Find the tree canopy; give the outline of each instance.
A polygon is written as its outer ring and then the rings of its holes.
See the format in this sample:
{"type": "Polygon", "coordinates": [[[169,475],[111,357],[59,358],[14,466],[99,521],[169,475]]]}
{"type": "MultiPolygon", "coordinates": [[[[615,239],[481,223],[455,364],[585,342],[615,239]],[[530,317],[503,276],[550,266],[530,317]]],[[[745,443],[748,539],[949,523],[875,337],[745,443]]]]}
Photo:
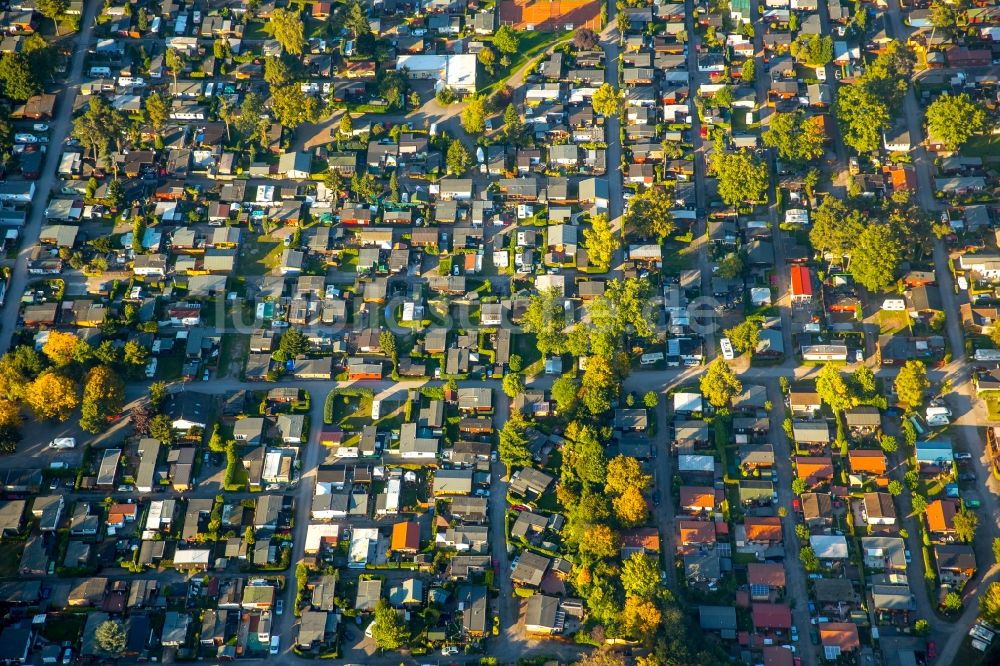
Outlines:
{"type": "Polygon", "coordinates": [[[965,92],[955,96],[945,93],[936,99],[926,110],[926,120],[930,135],[940,141],[950,150],[956,150],[966,143],[971,136],[986,129],[986,111],[979,103],[972,101],[965,92]]]}
{"type": "Polygon", "coordinates": [[[23,101],[41,92],[41,85],[32,69],[31,65],[27,56],[21,53],[5,53],[0,58],[0,82],[3,95],[17,101],[23,101]]]}
{"type": "Polygon", "coordinates": [[[409,638],[409,634],[405,621],[397,611],[390,605],[386,599],[379,599],[374,612],[374,624],[372,628],[372,638],[380,649],[389,650],[394,650],[403,646],[409,638]]]}
{"type": "Polygon", "coordinates": [[[922,361],[916,360],[908,360],[896,376],[894,387],[901,405],[908,409],[915,409],[923,403],[926,392],[930,387],[930,381],[927,376],[926,367],[922,361]]]}
{"type": "Polygon", "coordinates": [[[564,298],[557,288],[551,287],[531,296],[529,304],[524,316],[523,324],[525,331],[536,334],[536,347],[543,355],[564,353],[566,342],[566,312],[563,304],[564,298]]]}
{"type": "Polygon", "coordinates": [[[808,117],[800,110],[791,113],[777,113],[773,115],[767,129],[762,136],[764,143],[768,146],[776,148],[780,157],[784,160],[798,164],[804,164],[822,157],[824,150],[823,146],[827,138],[822,123],[813,120],[822,116],[808,117]]]}
{"type": "Polygon", "coordinates": [[[268,26],[275,39],[282,47],[284,51],[292,55],[301,55],[305,44],[304,31],[304,25],[299,13],[293,9],[283,9],[277,8],[272,11],[268,26]]]}
{"type": "Polygon", "coordinates": [[[595,113],[605,116],[616,116],[620,112],[622,101],[622,95],[620,91],[609,83],[604,83],[595,91],[592,97],[592,106],[595,113]]]}
{"type": "Polygon", "coordinates": [[[893,230],[886,224],[869,224],[861,231],[851,252],[850,271],[856,281],[870,291],[884,290],[894,282],[899,266],[903,259],[903,248],[893,230]]]}
{"type": "Polygon", "coordinates": [[[766,200],[769,177],[767,165],[761,161],[750,151],[745,149],[729,152],[720,149],[713,154],[713,164],[718,180],[718,192],[723,201],[730,205],[759,202],[766,200]]]}
{"type": "Polygon", "coordinates": [[[655,237],[661,240],[665,238],[674,231],[675,226],[671,212],[674,207],[674,201],[666,189],[662,187],[654,187],[635,194],[629,202],[629,207],[625,217],[625,224],[629,230],[643,237],[655,237]]]}
{"type": "Polygon", "coordinates": [[[704,397],[712,406],[719,408],[727,406],[735,396],[742,392],[742,385],[729,366],[721,357],[717,357],[708,367],[706,371],[699,380],[699,386],[704,397]]]}
{"type": "Polygon", "coordinates": [[[607,214],[601,213],[592,217],[590,227],[584,229],[583,235],[590,264],[599,272],[605,272],[610,268],[614,251],[620,246],[620,241],[611,228],[607,214]]]}
{"type": "Polygon", "coordinates": [[[461,124],[463,128],[468,134],[475,135],[479,135],[485,133],[485,128],[487,112],[485,97],[479,96],[472,96],[468,101],[461,113],[461,124]]]}

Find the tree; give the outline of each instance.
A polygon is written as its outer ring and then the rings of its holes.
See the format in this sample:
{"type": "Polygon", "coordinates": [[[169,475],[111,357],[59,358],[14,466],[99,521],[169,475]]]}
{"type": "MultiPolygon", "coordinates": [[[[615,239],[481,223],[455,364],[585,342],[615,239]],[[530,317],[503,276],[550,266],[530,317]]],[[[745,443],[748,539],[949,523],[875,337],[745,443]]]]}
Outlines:
{"type": "Polygon", "coordinates": [[[732,399],[742,391],[742,385],[729,366],[721,357],[717,357],[709,366],[699,381],[700,391],[713,407],[720,408],[729,404],[732,399]]]}
{"type": "Polygon", "coordinates": [[[67,332],[55,331],[50,331],[48,339],[42,348],[42,352],[56,368],[63,368],[73,362],[76,348],[79,340],[76,335],[67,332]]]}
{"type": "Polygon", "coordinates": [[[398,354],[397,341],[395,336],[391,330],[382,330],[379,335],[379,344],[382,354],[389,357],[395,364],[398,354]]]}
{"type": "Polygon", "coordinates": [[[45,371],[27,386],[24,398],[25,402],[38,420],[57,419],[65,422],[80,403],[76,387],[73,381],[66,377],[53,371],[45,371]]]}
{"type": "Polygon", "coordinates": [[[927,376],[926,367],[922,361],[916,360],[908,360],[900,370],[895,380],[894,385],[900,404],[909,410],[915,409],[923,403],[924,395],[930,387],[930,382],[927,376]]]}
{"type": "Polygon", "coordinates": [[[851,210],[838,198],[831,196],[826,196],[818,207],[812,212],[811,219],[812,226],[809,232],[810,242],[816,250],[830,253],[835,261],[841,261],[843,257],[850,254],[866,224],[866,220],[859,211],[851,210]]]}
{"type": "Polygon", "coordinates": [[[487,113],[485,96],[472,96],[461,113],[461,125],[466,132],[471,135],[480,135],[484,133],[487,113]]]}
{"type": "Polygon", "coordinates": [[[663,187],[654,187],[633,196],[629,203],[629,209],[625,216],[625,225],[641,237],[656,237],[661,240],[665,238],[674,231],[675,226],[671,212],[675,203],[673,199],[663,187]]]}
{"type": "Polygon", "coordinates": [[[561,470],[563,482],[602,485],[606,479],[606,464],[603,447],[593,427],[589,425],[582,425],[576,421],[571,421],[564,431],[563,462],[561,470]]]}
{"type": "Polygon", "coordinates": [[[776,148],[780,157],[784,160],[798,164],[803,164],[822,157],[824,150],[823,146],[827,138],[822,123],[818,123],[812,118],[807,118],[803,112],[799,110],[791,113],[777,113],[772,117],[767,129],[762,136],[765,145],[776,148]]]}
{"type": "Polygon", "coordinates": [[[165,63],[172,73],[174,87],[173,91],[175,95],[177,91],[177,78],[180,71],[184,68],[186,61],[185,55],[177,49],[173,48],[168,48],[165,54],[165,63]]]}
{"type": "Polygon", "coordinates": [[[382,191],[381,186],[373,174],[368,173],[360,174],[356,173],[352,176],[351,183],[351,188],[358,197],[365,200],[374,200],[382,191]]]}
{"type": "Polygon", "coordinates": [[[817,572],[820,568],[820,562],[815,552],[811,546],[807,546],[800,549],[799,556],[804,569],[808,572],[817,572]]]}
{"type": "Polygon", "coordinates": [[[379,599],[374,612],[374,624],[372,628],[372,638],[380,649],[387,650],[395,650],[404,645],[409,638],[409,633],[406,627],[406,623],[397,611],[390,605],[386,599],[379,599]]]}
{"type": "Polygon", "coordinates": [[[576,49],[581,50],[591,50],[597,47],[599,43],[599,36],[595,31],[588,28],[580,28],[576,30],[573,39],[573,44],[576,49]]]}
{"type": "Polygon", "coordinates": [[[748,84],[753,84],[756,79],[756,63],[754,58],[747,58],[742,66],[741,73],[741,80],[748,84]]]}
{"type": "Polygon", "coordinates": [[[877,292],[883,290],[892,284],[903,258],[903,249],[893,231],[886,224],[870,224],[861,231],[851,252],[850,271],[856,281],[870,291],[877,292]]]}
{"type": "Polygon", "coordinates": [[[89,432],[95,433],[104,430],[107,424],[108,418],[121,412],[124,406],[124,382],[109,366],[99,365],[91,369],[85,381],[83,395],[81,426],[89,432]]]}
{"type": "Polygon", "coordinates": [[[883,434],[880,439],[880,447],[884,453],[889,454],[896,452],[898,448],[898,443],[896,438],[891,435],[883,434]]]}
{"type": "Polygon", "coordinates": [[[838,414],[843,411],[857,405],[857,400],[847,382],[837,366],[830,364],[825,364],[820,371],[816,381],[816,389],[820,399],[833,410],[834,414],[838,414]]]}
{"type": "Polygon", "coordinates": [[[759,341],[760,329],[760,322],[754,319],[747,319],[724,332],[729,339],[733,347],[740,353],[753,352],[756,348],[759,341]]]}
{"type": "Polygon", "coordinates": [[[939,96],[926,110],[926,120],[930,135],[939,140],[950,150],[958,150],[972,135],[986,130],[986,110],[978,103],[972,101],[966,93],[953,96],[946,93],[939,96]]]}
{"type": "Polygon", "coordinates": [[[620,537],[607,525],[600,524],[590,527],[586,532],[586,537],[580,542],[580,554],[588,555],[598,559],[609,559],[617,556],[620,546],[620,537]]]}
{"type": "Polygon", "coordinates": [[[150,403],[154,409],[160,409],[168,394],[168,389],[166,383],[162,381],[158,381],[151,384],[148,389],[148,394],[150,403]]]}
{"type": "Polygon", "coordinates": [[[542,290],[531,297],[523,319],[523,326],[525,331],[536,334],[536,347],[543,355],[563,353],[566,344],[565,321],[566,313],[563,304],[564,300],[559,290],[554,287],[542,290]]]}
{"type": "Polygon", "coordinates": [[[472,164],[472,158],[462,142],[458,139],[453,139],[448,146],[446,161],[447,170],[450,174],[457,175],[461,175],[465,173],[472,164]]]}
{"type": "Polygon", "coordinates": [[[793,57],[813,67],[822,67],[833,61],[833,42],[830,36],[815,35],[804,36],[792,43],[791,50],[793,57]]]}
{"type": "Polygon", "coordinates": [[[977,514],[963,507],[960,511],[955,514],[953,518],[956,537],[961,541],[965,543],[970,543],[974,540],[979,521],[977,514]]]}
{"type": "Polygon", "coordinates": [[[579,658],[581,659],[575,662],[575,666],[625,666],[625,658],[608,650],[598,650],[579,658]]]}
{"type": "Polygon", "coordinates": [[[41,92],[41,85],[32,69],[27,56],[22,53],[5,53],[0,59],[0,83],[2,87],[3,94],[13,100],[23,101],[41,92]]]}
{"type": "Polygon", "coordinates": [[[302,91],[301,86],[295,83],[276,88],[272,92],[272,110],[278,122],[293,129],[306,122],[315,123],[321,116],[321,110],[317,98],[302,91]]]}
{"type": "Polygon", "coordinates": [[[530,465],[532,461],[531,451],[528,447],[528,440],[526,436],[527,424],[518,410],[512,410],[508,419],[504,424],[499,433],[499,439],[498,450],[500,459],[506,467],[509,473],[516,467],[522,467],[530,465]]]}
{"type": "Polygon", "coordinates": [[[595,113],[608,117],[611,116],[617,116],[620,112],[622,101],[622,96],[621,92],[609,83],[604,83],[594,93],[592,97],[592,106],[595,113]]]}
{"type": "Polygon", "coordinates": [[[621,496],[630,488],[635,488],[641,492],[650,487],[653,478],[643,471],[638,460],[629,456],[619,455],[609,461],[607,467],[607,479],[604,491],[613,496],[621,496]]]}
{"type": "Polygon", "coordinates": [[[851,375],[851,381],[860,398],[870,398],[876,394],[877,390],[877,385],[874,373],[868,365],[862,365],[851,375]]]}
{"type": "Polygon", "coordinates": [[[729,205],[765,201],[769,178],[767,165],[754,156],[752,152],[744,149],[732,152],[720,150],[714,153],[713,165],[718,179],[718,191],[721,198],[729,205]]]}
{"type": "Polygon", "coordinates": [[[37,5],[38,10],[42,15],[55,21],[64,15],[68,7],[68,2],[65,0],[38,0],[37,5]]]}
{"type": "Polygon", "coordinates": [[[213,427],[212,435],[209,440],[209,451],[216,453],[221,453],[225,452],[226,448],[220,432],[219,424],[217,422],[213,427]]]}
{"type": "Polygon", "coordinates": [[[170,112],[170,100],[164,95],[157,92],[147,97],[144,106],[144,111],[147,122],[154,132],[158,133],[162,132],[169,118],[170,112]]]}
{"type": "Polygon", "coordinates": [[[295,76],[292,67],[286,59],[279,56],[269,56],[264,59],[264,79],[271,87],[277,87],[289,83],[295,76]]]}
{"type": "Polygon", "coordinates": [[[519,373],[511,372],[504,376],[502,382],[502,389],[507,396],[512,399],[521,394],[525,388],[524,376],[519,373]]]}
{"type": "Polygon", "coordinates": [[[97,626],[94,635],[95,645],[103,652],[114,657],[120,656],[125,650],[127,637],[124,627],[120,622],[112,620],[106,620],[97,626]]]}
{"type": "Polygon", "coordinates": [[[338,128],[339,134],[343,137],[351,137],[353,134],[353,125],[351,117],[349,113],[345,112],[341,117],[338,128]]]}
{"type": "Polygon", "coordinates": [[[888,483],[887,489],[891,496],[896,497],[902,494],[903,488],[903,484],[897,480],[893,480],[888,483]]]}
{"type": "Polygon", "coordinates": [[[962,600],[958,593],[953,591],[947,593],[943,601],[942,606],[943,610],[948,613],[956,613],[962,609],[962,600]]]}
{"type": "Polygon", "coordinates": [[[636,638],[647,636],[656,632],[662,618],[661,612],[653,602],[639,597],[627,597],[622,620],[628,634],[636,638]]]}
{"type": "Polygon", "coordinates": [[[620,243],[618,238],[611,229],[607,214],[599,213],[592,218],[590,227],[583,230],[583,235],[589,260],[592,266],[599,272],[606,272],[610,267],[614,252],[619,247],[620,243]]]}
{"type": "Polygon", "coordinates": [[[280,361],[293,359],[305,353],[309,347],[308,337],[300,330],[293,327],[286,330],[282,335],[279,341],[275,359],[280,361]]]}
{"type": "Polygon", "coordinates": [[[513,54],[518,52],[520,38],[516,30],[507,25],[503,25],[496,31],[493,41],[493,45],[502,52],[508,54],[513,54]]]}
{"type": "Polygon", "coordinates": [[[712,97],[712,101],[715,106],[726,109],[731,109],[734,101],[734,96],[733,87],[725,85],[715,92],[712,97]]]}
{"type": "Polygon", "coordinates": [[[301,55],[305,44],[303,23],[298,12],[294,10],[273,9],[268,25],[268,29],[286,52],[292,55],[301,55]]]}
{"type": "MultiPolygon", "coordinates": [[[[587,363],[581,383],[580,395],[584,406],[592,416],[598,417],[609,411],[612,407],[612,402],[617,398],[621,383],[619,377],[608,362],[602,362],[598,360],[587,363]]],[[[593,355],[591,359],[599,358],[593,355]]]]}
{"type": "Polygon", "coordinates": [[[154,438],[165,444],[170,445],[173,441],[173,432],[172,423],[170,417],[164,414],[159,414],[152,419],[150,423],[149,432],[150,437],[154,438]]]}
{"type": "Polygon", "coordinates": [[[643,401],[645,406],[649,409],[655,409],[659,403],[659,399],[658,395],[655,391],[649,390],[644,396],[643,401]]]}
{"type": "Polygon", "coordinates": [[[263,98],[255,92],[250,92],[245,95],[241,104],[238,116],[234,123],[234,127],[244,141],[250,141],[256,133],[263,135],[265,126],[269,125],[269,121],[265,116],[265,106],[263,98]]]}
{"type": "Polygon", "coordinates": [[[1000,562],[1000,537],[994,537],[992,544],[992,549],[995,563],[1000,562]]]}
{"type": "Polygon", "coordinates": [[[614,498],[612,502],[615,514],[620,522],[627,527],[634,527],[643,524],[647,520],[648,514],[648,508],[645,499],[640,490],[633,486],[628,488],[619,496],[614,498]]]}
{"type": "Polygon", "coordinates": [[[983,620],[995,626],[1000,622],[1000,583],[993,581],[979,599],[980,613],[983,620]]]}
{"type": "Polygon", "coordinates": [[[958,23],[960,15],[958,10],[947,3],[942,1],[936,1],[931,3],[930,10],[930,21],[935,30],[940,30],[946,36],[950,37],[955,33],[958,23]]]}
{"type": "Polygon", "coordinates": [[[553,382],[551,389],[551,394],[556,403],[557,414],[566,415],[570,414],[577,404],[579,390],[579,386],[575,378],[571,376],[561,376],[553,382]]]}
{"type": "Polygon", "coordinates": [[[926,513],[928,503],[925,497],[922,495],[914,493],[911,498],[911,503],[913,514],[918,516],[926,513]]]}
{"type": "Polygon", "coordinates": [[[808,490],[808,486],[805,480],[799,477],[797,477],[792,481],[791,486],[792,490],[795,495],[800,496],[808,490]]]}
{"type": "Polygon", "coordinates": [[[348,5],[344,22],[344,27],[350,31],[355,40],[361,36],[367,34],[371,34],[371,29],[365,9],[360,0],[351,0],[348,5]]]}
{"type": "Polygon", "coordinates": [[[645,599],[655,599],[660,595],[662,588],[660,578],[659,563],[657,559],[642,552],[635,552],[624,561],[620,577],[622,585],[627,595],[645,599]]]}
{"type": "Polygon", "coordinates": [[[496,53],[493,49],[485,45],[477,55],[477,58],[489,74],[493,74],[497,58],[496,53]]]}
{"type": "Polygon", "coordinates": [[[508,142],[516,144],[520,143],[524,129],[523,124],[515,106],[511,102],[505,110],[503,118],[505,136],[508,142]]]}
{"type": "Polygon", "coordinates": [[[838,90],[838,97],[835,110],[845,144],[862,154],[878,151],[882,144],[882,134],[890,125],[890,114],[887,100],[875,93],[872,86],[863,81],[852,85],[841,86],[838,90]]]}

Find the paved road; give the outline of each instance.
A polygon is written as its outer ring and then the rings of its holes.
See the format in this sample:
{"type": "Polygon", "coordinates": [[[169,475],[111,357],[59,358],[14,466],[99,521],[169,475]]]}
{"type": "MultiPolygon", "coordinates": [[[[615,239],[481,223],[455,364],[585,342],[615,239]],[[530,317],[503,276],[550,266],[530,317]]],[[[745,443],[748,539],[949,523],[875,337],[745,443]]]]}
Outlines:
{"type": "Polygon", "coordinates": [[[6,301],[0,311],[0,350],[8,350],[15,329],[21,303],[20,298],[28,282],[27,263],[32,248],[36,245],[45,216],[48,194],[58,184],[57,171],[63,146],[72,129],[72,111],[81,80],[84,62],[91,40],[95,15],[101,3],[94,1],[86,3],[85,12],[80,23],[81,28],[73,44],[73,57],[67,81],[57,105],[56,115],[50,124],[49,144],[40,178],[35,183],[35,192],[30,215],[26,225],[21,231],[20,249],[11,270],[11,277],[8,285],[6,301]]]}

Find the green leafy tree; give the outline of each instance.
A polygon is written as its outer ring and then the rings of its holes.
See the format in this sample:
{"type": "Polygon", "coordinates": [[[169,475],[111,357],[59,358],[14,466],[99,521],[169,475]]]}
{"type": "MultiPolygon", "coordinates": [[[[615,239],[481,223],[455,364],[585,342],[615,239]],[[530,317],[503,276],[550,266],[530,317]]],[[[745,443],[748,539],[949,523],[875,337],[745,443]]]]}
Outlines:
{"type": "Polygon", "coordinates": [[[536,347],[543,355],[554,354],[560,354],[564,352],[566,343],[565,327],[566,323],[566,315],[563,295],[555,288],[541,290],[530,298],[529,304],[524,316],[523,325],[525,331],[536,334],[536,347]]]}
{"type": "Polygon", "coordinates": [[[461,113],[461,125],[466,132],[471,135],[480,135],[484,133],[487,113],[485,96],[472,96],[461,113]]]}
{"type": "Polygon", "coordinates": [[[599,272],[606,272],[610,268],[613,255],[620,245],[620,241],[611,228],[607,214],[599,213],[592,218],[590,227],[584,229],[583,235],[587,250],[588,258],[592,266],[599,272]]]}
{"type": "Polygon", "coordinates": [[[453,139],[449,144],[446,159],[446,165],[449,173],[455,175],[462,175],[469,169],[473,161],[471,156],[462,142],[458,139],[453,139]]]}
{"type": "Polygon", "coordinates": [[[971,511],[963,507],[953,518],[956,537],[961,541],[965,543],[973,543],[979,522],[978,515],[971,511]]]}
{"type": "Polygon", "coordinates": [[[280,56],[269,56],[264,59],[264,79],[270,86],[275,87],[284,85],[292,81],[295,77],[292,66],[286,59],[280,56]]]}
{"type": "Polygon", "coordinates": [[[636,552],[624,561],[621,574],[621,582],[627,596],[634,596],[644,599],[656,599],[664,589],[660,580],[659,564],[657,559],[642,552],[636,552]]]}
{"type": "Polygon", "coordinates": [[[278,348],[275,353],[276,359],[280,361],[292,359],[304,354],[308,351],[309,345],[308,337],[298,329],[293,327],[287,329],[282,335],[278,344],[278,348]]]}
{"type": "Polygon", "coordinates": [[[507,25],[503,25],[497,31],[494,36],[493,42],[494,46],[502,52],[508,54],[518,53],[520,38],[516,30],[507,25]]]}
{"type": "Polygon", "coordinates": [[[494,72],[497,59],[496,52],[491,48],[485,45],[477,55],[478,62],[483,65],[484,68],[491,76],[494,72]]]}
{"type": "Polygon", "coordinates": [[[731,252],[717,262],[717,266],[716,275],[723,279],[734,279],[742,275],[745,268],[745,264],[742,255],[737,252],[731,252]]]}
{"type": "Polygon", "coordinates": [[[151,383],[148,390],[149,401],[154,409],[159,409],[163,404],[168,394],[168,388],[166,383],[161,381],[151,383]]]}
{"type": "Polygon", "coordinates": [[[502,382],[502,389],[507,396],[512,399],[524,392],[525,386],[523,375],[519,373],[511,372],[504,376],[502,382]]]}
{"type": "Polygon", "coordinates": [[[732,86],[725,85],[714,93],[712,100],[715,105],[721,108],[729,109],[732,107],[734,100],[734,94],[732,86]]]}
{"type": "Polygon", "coordinates": [[[820,568],[820,561],[814,550],[811,546],[807,546],[801,549],[800,548],[799,557],[804,569],[808,572],[817,572],[820,568]]]}
{"type": "Polygon", "coordinates": [[[940,141],[950,150],[956,150],[962,147],[971,136],[987,129],[986,110],[977,102],[972,101],[966,93],[953,96],[946,93],[939,96],[926,110],[926,120],[930,135],[940,141]]]}
{"type": "Polygon", "coordinates": [[[381,186],[373,174],[367,173],[361,174],[355,173],[351,181],[351,188],[360,199],[367,200],[374,200],[382,191],[381,186]]]}
{"type": "Polygon", "coordinates": [[[609,83],[604,83],[595,91],[592,97],[592,106],[595,113],[605,116],[617,116],[620,112],[623,99],[621,92],[609,83]]]}
{"type": "Polygon", "coordinates": [[[291,9],[279,9],[273,9],[268,25],[269,31],[287,53],[294,55],[301,55],[305,44],[304,31],[304,25],[298,11],[291,9]]]}
{"type": "Polygon", "coordinates": [[[556,403],[557,412],[562,415],[566,415],[571,413],[577,404],[579,397],[579,386],[576,379],[571,376],[561,376],[552,383],[551,394],[556,403]]]}
{"type": "Polygon", "coordinates": [[[816,389],[821,400],[831,408],[835,414],[839,413],[857,405],[858,401],[847,381],[836,365],[830,364],[825,364],[820,371],[816,381],[816,389]]]}
{"type": "Polygon", "coordinates": [[[607,474],[604,448],[598,438],[593,426],[583,425],[576,421],[571,421],[564,431],[565,443],[563,447],[563,464],[560,471],[564,482],[577,483],[585,483],[597,486],[605,484],[607,474]]]}
{"type": "Polygon", "coordinates": [[[1000,623],[1000,582],[993,582],[979,598],[980,616],[987,622],[995,626],[1000,623]]]}
{"type": "Polygon", "coordinates": [[[384,650],[394,650],[404,646],[410,637],[404,620],[396,610],[390,605],[386,599],[379,599],[374,612],[374,625],[372,629],[372,637],[378,647],[384,650]]]}
{"type": "Polygon", "coordinates": [[[165,55],[165,63],[171,71],[173,82],[174,94],[176,94],[178,73],[184,68],[187,58],[182,52],[175,48],[167,48],[165,55]]]}
{"type": "Polygon", "coordinates": [[[823,146],[827,138],[822,124],[817,122],[812,118],[807,118],[801,110],[789,113],[777,113],[773,115],[767,129],[762,136],[765,145],[776,148],[780,157],[784,160],[799,164],[804,164],[822,157],[824,150],[823,146]]]}
{"type": "Polygon", "coordinates": [[[643,400],[645,406],[649,409],[654,409],[658,406],[659,402],[659,398],[658,394],[654,391],[650,390],[644,395],[643,400]]]}
{"type": "Polygon", "coordinates": [[[171,444],[174,437],[172,423],[170,417],[164,414],[159,414],[150,421],[149,432],[150,436],[160,441],[165,444],[171,444]]]}
{"type": "Polygon", "coordinates": [[[992,544],[992,550],[994,558],[995,563],[1000,561],[1000,537],[994,537],[992,544]]]}
{"type": "Polygon", "coordinates": [[[958,27],[960,15],[960,10],[948,3],[943,1],[936,1],[931,3],[930,8],[930,21],[935,30],[941,32],[943,36],[950,37],[954,35],[958,27]]]}
{"type": "Polygon", "coordinates": [[[41,85],[32,69],[27,56],[21,53],[5,53],[0,58],[0,84],[2,84],[2,91],[5,96],[17,101],[23,101],[41,92],[41,85]]]}
{"type": "Polygon", "coordinates": [[[808,486],[805,480],[799,477],[797,477],[792,481],[791,486],[794,494],[800,496],[808,490],[808,486]]]}
{"type": "Polygon", "coordinates": [[[897,440],[894,436],[883,434],[880,439],[880,447],[885,454],[890,454],[896,452],[898,448],[898,444],[897,440]]]}
{"type": "Polygon", "coordinates": [[[864,154],[873,152],[881,148],[883,132],[890,127],[890,113],[887,100],[876,92],[873,86],[863,82],[839,87],[835,111],[840,127],[844,143],[859,153],[864,154]]]}
{"type": "Polygon", "coordinates": [[[44,16],[55,21],[64,15],[69,6],[67,0],[38,0],[36,4],[39,12],[44,16]]]}
{"type": "Polygon", "coordinates": [[[887,488],[891,496],[896,497],[902,494],[903,489],[903,485],[900,481],[896,480],[891,480],[888,485],[887,488]]]}
{"type": "Polygon", "coordinates": [[[759,341],[760,331],[760,322],[753,319],[746,319],[739,324],[725,331],[725,335],[729,338],[732,345],[739,353],[753,352],[756,348],[759,341]]]}
{"type": "Polygon", "coordinates": [[[159,133],[163,131],[169,118],[170,112],[170,100],[164,95],[158,92],[152,94],[146,98],[144,105],[144,111],[146,120],[155,133],[159,133]]]}
{"type": "Polygon", "coordinates": [[[856,281],[870,291],[877,292],[885,289],[893,283],[903,258],[903,249],[892,229],[884,224],[870,224],[861,231],[851,252],[850,271],[856,281]]]}
{"type": "Polygon", "coordinates": [[[351,137],[353,134],[353,125],[351,117],[349,113],[344,113],[341,117],[338,128],[339,134],[343,137],[351,137]]]}
{"type": "Polygon", "coordinates": [[[754,58],[747,58],[743,64],[741,70],[741,80],[749,84],[753,84],[756,80],[756,63],[754,58]]]}
{"type": "Polygon", "coordinates": [[[389,199],[391,202],[398,203],[401,201],[401,194],[399,181],[396,171],[393,171],[390,177],[389,186],[389,199]]]}
{"type": "Polygon", "coordinates": [[[811,218],[812,226],[809,232],[810,243],[817,250],[830,253],[836,262],[850,254],[866,224],[865,220],[859,211],[849,209],[840,199],[827,195],[821,203],[812,213],[811,218]]]}
{"type": "Polygon", "coordinates": [[[813,67],[825,66],[833,60],[833,41],[831,36],[809,35],[800,38],[792,43],[791,52],[795,58],[813,67]]]}
{"type": "Polygon", "coordinates": [[[84,387],[80,424],[83,429],[92,433],[102,432],[106,427],[109,418],[121,412],[124,406],[124,381],[107,365],[97,365],[87,375],[84,387]]]}
{"type": "Polygon", "coordinates": [[[515,106],[511,103],[506,108],[503,116],[504,126],[504,131],[507,141],[516,145],[520,144],[524,128],[523,124],[515,106]]]}
{"type": "Polygon", "coordinates": [[[917,494],[913,494],[911,498],[911,504],[914,515],[920,516],[926,513],[928,504],[927,500],[923,495],[917,494]]]}
{"type": "Polygon", "coordinates": [[[209,450],[215,453],[223,453],[226,449],[225,444],[222,438],[219,425],[217,422],[213,427],[212,433],[209,442],[209,450]]]}
{"type": "Polygon", "coordinates": [[[748,149],[731,152],[720,150],[714,153],[713,165],[718,179],[718,192],[723,201],[730,205],[761,201],[765,200],[769,179],[767,165],[757,158],[748,149]]]}
{"type": "Polygon", "coordinates": [[[895,380],[894,385],[900,404],[909,410],[915,409],[923,403],[924,397],[930,386],[930,381],[927,376],[926,367],[923,362],[916,360],[909,360],[900,370],[895,380]]]}
{"type": "Polygon", "coordinates": [[[347,9],[344,23],[344,27],[348,29],[355,40],[364,35],[371,34],[371,27],[365,9],[360,0],[351,0],[347,5],[347,9]]]}
{"type": "Polygon", "coordinates": [[[106,620],[97,626],[94,635],[94,640],[97,647],[101,652],[113,657],[118,657],[125,651],[127,640],[126,632],[123,626],[120,622],[112,620],[106,620]]]}
{"type": "Polygon", "coordinates": [[[708,367],[699,382],[701,392],[711,405],[717,408],[726,407],[732,399],[742,391],[742,385],[729,366],[721,357],[717,357],[708,367]]]}
{"type": "Polygon", "coordinates": [[[947,593],[943,601],[942,606],[943,610],[948,613],[958,613],[962,608],[962,601],[960,595],[953,591],[947,593]]]}
{"type": "Polygon", "coordinates": [[[306,122],[315,123],[320,119],[322,111],[317,98],[304,92],[298,84],[293,83],[276,88],[272,92],[272,102],[271,107],[277,121],[286,126],[293,129],[306,122]]]}
{"type": "Polygon", "coordinates": [[[512,410],[508,419],[504,424],[499,433],[499,440],[498,451],[500,459],[507,468],[509,474],[514,467],[522,467],[530,465],[532,461],[532,456],[528,446],[528,440],[526,436],[527,424],[518,410],[512,410]]]}
{"type": "Polygon", "coordinates": [[[642,237],[655,237],[661,240],[665,238],[674,231],[675,225],[671,212],[674,207],[674,200],[663,187],[654,187],[633,196],[629,203],[629,209],[625,216],[625,224],[627,228],[642,237]]]}

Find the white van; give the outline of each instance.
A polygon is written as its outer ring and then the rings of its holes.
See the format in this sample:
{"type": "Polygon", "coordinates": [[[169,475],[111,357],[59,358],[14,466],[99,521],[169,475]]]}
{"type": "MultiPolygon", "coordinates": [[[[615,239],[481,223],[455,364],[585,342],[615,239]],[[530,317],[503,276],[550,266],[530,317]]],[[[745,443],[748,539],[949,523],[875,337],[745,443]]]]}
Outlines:
{"type": "Polygon", "coordinates": [[[96,66],[90,68],[89,73],[90,77],[95,78],[103,78],[110,77],[111,71],[109,67],[96,66]]]}
{"type": "Polygon", "coordinates": [[[55,438],[48,446],[53,449],[70,449],[75,448],[75,438],[69,437],[63,438],[55,438]]]}
{"type": "Polygon", "coordinates": [[[271,655],[278,655],[280,648],[280,636],[276,635],[272,635],[270,641],[270,647],[269,651],[271,655]]]}

